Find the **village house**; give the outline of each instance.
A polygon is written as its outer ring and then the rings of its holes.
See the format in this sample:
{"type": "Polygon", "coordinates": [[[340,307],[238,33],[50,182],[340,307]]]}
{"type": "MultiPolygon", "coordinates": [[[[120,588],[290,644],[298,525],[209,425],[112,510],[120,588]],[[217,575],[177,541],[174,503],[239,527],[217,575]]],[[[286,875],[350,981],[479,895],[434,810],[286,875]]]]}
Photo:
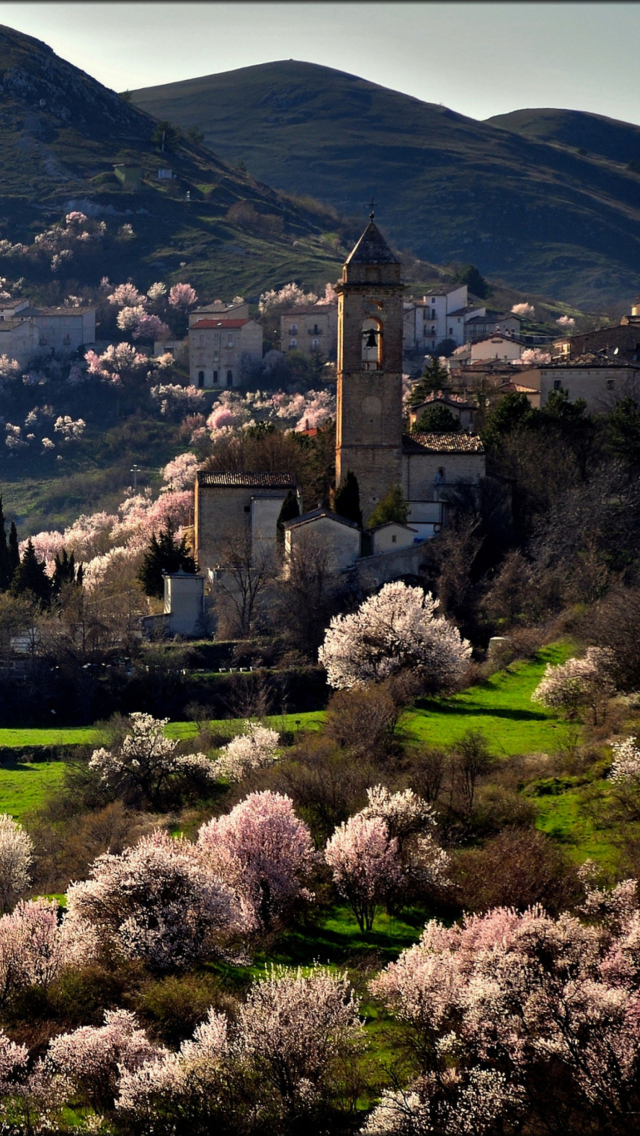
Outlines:
{"type": "Polygon", "coordinates": [[[553,344],[554,354],[574,361],[588,354],[609,358],[620,363],[640,363],[640,296],[632,304],[630,314],[622,317],[620,324],[557,338],[553,344]]]}
{"type": "Polygon", "coordinates": [[[620,365],[613,361],[592,357],[592,362],[585,364],[567,362],[521,370],[518,377],[521,383],[537,392],[539,405],[544,407],[551,392],[561,390],[567,391],[570,401],[585,400],[589,412],[604,413],[612,409],[615,402],[629,396],[637,398],[640,394],[640,366],[620,365]]]}
{"type": "Polygon", "coordinates": [[[469,431],[473,429],[475,412],[477,408],[476,403],[469,400],[463,395],[450,391],[437,390],[428,395],[422,403],[410,408],[409,413],[409,424],[412,429],[424,412],[432,407],[443,407],[449,410],[458,420],[462,429],[469,431]]]}
{"type": "Polygon", "coordinates": [[[42,353],[64,357],[72,355],[81,347],[87,347],[95,343],[96,307],[66,307],[40,308],[32,305],[28,299],[22,299],[0,301],[0,352],[15,360],[23,367],[28,366],[32,359],[42,353]]]}
{"type": "Polygon", "coordinates": [[[470,343],[500,333],[521,338],[521,330],[522,318],[512,312],[508,313],[487,309],[485,313],[472,316],[465,323],[466,342],[470,343]]]}
{"type": "Polygon", "coordinates": [[[194,529],[196,558],[202,570],[212,570],[224,564],[230,553],[232,546],[247,543],[256,562],[266,556],[275,558],[277,534],[276,526],[282,505],[288,492],[298,490],[296,479],[291,473],[263,472],[229,472],[199,471],[196,480],[194,529]]]}
{"type": "Polygon", "coordinates": [[[280,342],[282,351],[298,350],[307,355],[320,354],[327,360],[333,361],[336,357],[337,335],[337,304],[319,304],[304,308],[299,308],[280,316],[280,342]]]}
{"type": "Polygon", "coordinates": [[[257,322],[247,317],[230,317],[225,313],[221,318],[214,312],[207,314],[200,314],[191,323],[188,331],[190,384],[201,389],[218,389],[239,387],[245,379],[247,370],[251,364],[261,361],[263,346],[263,329],[257,322]]]}
{"type": "Polygon", "coordinates": [[[471,364],[490,360],[511,363],[519,359],[525,346],[523,341],[513,336],[500,333],[492,335],[475,341],[470,344],[468,357],[471,364]]]}
{"type": "Polygon", "coordinates": [[[472,317],[486,315],[486,309],[469,303],[467,285],[462,285],[455,288],[425,296],[420,300],[408,299],[403,302],[403,345],[405,353],[416,350],[426,353],[435,351],[444,340],[451,340],[459,347],[466,342],[466,324],[472,317]]]}

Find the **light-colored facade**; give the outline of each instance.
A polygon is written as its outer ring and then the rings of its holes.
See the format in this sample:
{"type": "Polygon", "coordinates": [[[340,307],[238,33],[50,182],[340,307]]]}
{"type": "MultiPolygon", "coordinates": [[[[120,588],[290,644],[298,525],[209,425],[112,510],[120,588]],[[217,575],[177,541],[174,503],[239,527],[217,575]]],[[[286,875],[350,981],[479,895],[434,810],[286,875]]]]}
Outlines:
{"type": "Polygon", "coordinates": [[[322,549],[326,557],[327,570],[336,574],[350,569],[361,555],[361,534],[357,525],[326,509],[317,509],[285,524],[285,563],[295,551],[304,553],[305,549],[311,553],[317,549],[322,549]]]}
{"type": "Polygon", "coordinates": [[[563,389],[567,393],[571,402],[584,398],[587,404],[587,410],[594,413],[603,413],[611,409],[616,402],[628,396],[638,397],[640,393],[640,368],[631,365],[619,366],[603,362],[599,365],[586,366],[567,364],[534,368],[522,371],[519,375],[520,382],[538,392],[540,405],[544,407],[551,391],[563,389]]]}
{"type": "Polygon", "coordinates": [[[14,360],[22,367],[27,367],[35,353],[33,338],[33,329],[29,320],[14,320],[6,318],[0,320],[0,355],[6,355],[9,359],[14,360]]]}
{"type": "Polygon", "coordinates": [[[95,340],[96,309],[92,307],[85,308],[59,308],[25,309],[20,318],[29,317],[33,330],[34,352],[47,351],[62,355],[72,354],[82,346],[93,344],[95,340]]]}
{"type": "Polygon", "coordinates": [[[409,409],[409,419],[410,427],[414,426],[424,412],[433,407],[443,407],[449,410],[459,421],[462,429],[468,430],[473,428],[475,412],[477,408],[475,403],[468,401],[464,396],[448,391],[439,390],[434,392],[426,398],[424,402],[409,409]]]}
{"type": "Polygon", "coordinates": [[[241,318],[217,318],[212,315],[199,318],[188,327],[190,384],[201,389],[223,389],[239,387],[245,379],[248,366],[262,359],[263,328],[253,320],[241,318]]]}
{"type": "Polygon", "coordinates": [[[466,336],[466,342],[470,343],[483,338],[500,333],[518,337],[520,336],[522,321],[520,317],[512,313],[501,313],[496,311],[488,310],[483,314],[475,315],[468,319],[465,326],[466,336]]]}
{"type": "Polygon", "coordinates": [[[447,491],[459,484],[477,485],[486,473],[486,457],[480,438],[466,434],[417,434],[405,435],[404,444],[402,489],[410,507],[408,523],[425,540],[438,533],[446,521],[447,491]]]}
{"type": "Polygon", "coordinates": [[[420,537],[416,529],[396,522],[388,522],[371,530],[372,555],[398,550],[411,546],[420,537]]]}
{"type": "Polygon", "coordinates": [[[469,357],[471,363],[493,360],[497,360],[501,362],[512,362],[520,358],[524,345],[520,340],[501,334],[496,334],[472,343],[470,347],[470,353],[469,357]]]}
{"type": "Polygon", "coordinates": [[[417,349],[427,353],[435,351],[443,340],[453,340],[458,347],[466,342],[466,325],[474,316],[485,316],[486,308],[469,305],[467,285],[462,285],[454,289],[425,296],[420,300],[405,300],[403,307],[403,334],[404,350],[409,351],[417,349]]]}
{"type": "Polygon", "coordinates": [[[204,588],[205,580],[203,575],[187,574],[180,570],[178,573],[164,576],[164,629],[167,634],[190,636],[201,634],[204,629],[205,609],[204,588]]]}
{"type": "Polygon", "coordinates": [[[337,345],[337,331],[338,309],[337,304],[325,304],[296,310],[282,315],[280,319],[280,338],[281,350],[285,353],[296,349],[307,355],[322,354],[326,360],[335,360],[337,345]]]}
{"type": "Polygon", "coordinates": [[[222,301],[218,299],[207,305],[194,309],[189,315],[189,327],[203,318],[208,318],[215,317],[219,319],[225,318],[247,320],[250,318],[249,309],[249,303],[243,300],[239,303],[227,305],[222,301]]]}

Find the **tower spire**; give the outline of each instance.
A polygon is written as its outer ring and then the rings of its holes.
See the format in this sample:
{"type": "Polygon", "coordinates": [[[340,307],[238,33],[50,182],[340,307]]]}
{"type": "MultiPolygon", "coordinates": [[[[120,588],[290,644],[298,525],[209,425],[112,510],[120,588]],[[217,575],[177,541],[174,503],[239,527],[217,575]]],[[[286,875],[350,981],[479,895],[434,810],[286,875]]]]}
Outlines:
{"type": "Polygon", "coordinates": [[[369,217],[372,222],[375,216],[375,210],[376,204],[372,195],[369,205],[370,210],[369,217]]]}

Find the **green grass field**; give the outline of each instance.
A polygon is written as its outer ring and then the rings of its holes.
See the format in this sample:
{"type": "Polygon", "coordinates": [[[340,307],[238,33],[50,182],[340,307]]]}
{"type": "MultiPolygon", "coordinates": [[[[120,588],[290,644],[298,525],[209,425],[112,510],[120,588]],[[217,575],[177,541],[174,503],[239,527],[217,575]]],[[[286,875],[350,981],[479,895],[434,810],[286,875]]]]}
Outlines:
{"type": "Polygon", "coordinates": [[[7,813],[18,819],[43,805],[49,795],[61,785],[66,766],[61,760],[52,762],[18,763],[10,767],[0,768],[0,813],[7,813]]]}
{"type": "Polygon", "coordinates": [[[100,732],[92,727],[74,727],[54,728],[28,728],[22,729],[4,728],[0,729],[0,747],[25,747],[83,745],[98,744],[101,737],[100,732]]]}

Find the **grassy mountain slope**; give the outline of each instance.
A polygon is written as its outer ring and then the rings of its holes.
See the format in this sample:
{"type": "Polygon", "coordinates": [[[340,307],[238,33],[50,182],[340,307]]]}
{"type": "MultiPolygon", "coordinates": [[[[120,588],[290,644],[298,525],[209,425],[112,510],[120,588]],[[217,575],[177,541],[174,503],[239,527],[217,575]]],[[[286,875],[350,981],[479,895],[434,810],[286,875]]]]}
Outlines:
{"type": "Polygon", "coordinates": [[[489,118],[486,122],[528,138],[536,139],[581,151],[619,163],[640,162],[640,126],[618,121],[601,115],[578,111],[545,108],[520,110],[489,118]]]}
{"type": "Polygon", "coordinates": [[[180,138],[162,155],[152,139],[156,123],[146,114],[54,54],[48,45],[6,27],[0,27],[0,237],[29,244],[39,231],[69,208],[79,208],[96,216],[133,222],[136,237],[125,250],[115,249],[112,261],[88,268],[97,278],[110,271],[121,280],[131,273],[140,284],[157,279],[160,272],[170,279],[178,274],[210,293],[254,292],[296,278],[319,283],[335,277],[339,259],[332,246],[320,239],[329,226],[326,214],[295,203],[218,158],[203,146],[180,138]],[[125,192],[113,173],[113,165],[123,161],[143,168],[145,178],[139,193],[125,192]],[[158,166],[171,166],[174,180],[162,183],[157,177],[158,166]],[[229,210],[240,202],[249,216],[229,220],[229,210]]]}
{"type": "Polygon", "coordinates": [[[428,261],[447,262],[457,259],[476,262],[485,275],[502,278],[513,286],[547,293],[581,305],[628,298],[640,285],[640,176],[626,165],[637,158],[638,148],[631,126],[619,146],[579,153],[532,134],[515,133],[509,124],[477,121],[330,68],[289,60],[136,91],[132,100],[144,110],[182,126],[197,126],[212,149],[230,161],[243,160],[253,173],[276,187],[300,194],[312,193],[344,213],[361,210],[373,192],[380,218],[395,241],[428,261]]]}

